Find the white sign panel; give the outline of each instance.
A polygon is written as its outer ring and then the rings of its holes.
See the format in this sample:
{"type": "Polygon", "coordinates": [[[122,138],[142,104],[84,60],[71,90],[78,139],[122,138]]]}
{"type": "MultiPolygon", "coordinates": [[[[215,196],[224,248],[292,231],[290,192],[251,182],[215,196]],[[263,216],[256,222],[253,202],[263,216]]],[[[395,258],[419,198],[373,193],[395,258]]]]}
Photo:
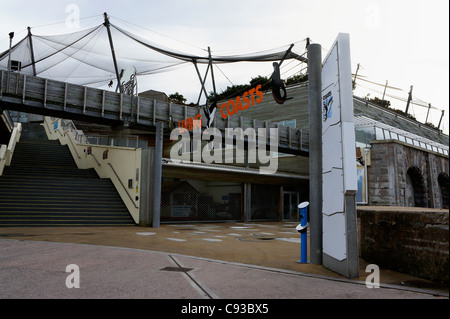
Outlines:
{"type": "Polygon", "coordinates": [[[323,252],[339,261],[345,260],[347,256],[345,246],[346,248],[346,234],[340,230],[345,229],[345,217],[344,213],[339,213],[329,216],[323,215],[323,242],[328,244],[323,246],[323,252]],[[331,245],[328,243],[334,243],[331,245]]]}
{"type": "Polygon", "coordinates": [[[322,207],[323,215],[329,216],[338,212],[344,212],[344,190],[342,174],[342,169],[334,169],[323,175],[323,200],[322,207]]]}
{"type": "Polygon", "coordinates": [[[341,137],[341,132],[342,128],[340,122],[339,124],[329,127],[326,132],[324,132],[322,136],[323,142],[326,142],[327,152],[327,156],[324,156],[322,161],[323,169],[323,173],[328,173],[334,169],[338,169],[343,170],[343,161],[342,163],[343,151],[341,137]]]}
{"type": "Polygon", "coordinates": [[[353,119],[353,101],[349,35],[340,33],[337,38],[323,64],[322,73],[322,117],[323,191],[323,252],[339,262],[345,259],[347,255],[346,228],[345,195],[354,195],[357,189],[355,137],[353,119]]]}

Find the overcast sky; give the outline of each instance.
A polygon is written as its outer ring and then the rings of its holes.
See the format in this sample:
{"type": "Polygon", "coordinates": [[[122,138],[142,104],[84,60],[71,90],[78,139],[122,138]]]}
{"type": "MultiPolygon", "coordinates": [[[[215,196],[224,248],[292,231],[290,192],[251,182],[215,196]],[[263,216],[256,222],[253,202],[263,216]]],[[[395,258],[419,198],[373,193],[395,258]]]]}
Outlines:
{"type": "MultiPolygon", "coordinates": [[[[339,32],[349,33],[351,44],[352,72],[356,72],[356,65],[360,63],[359,75],[366,76],[368,80],[382,84],[389,80],[389,85],[403,90],[387,90],[387,94],[407,98],[410,85],[414,85],[413,96],[445,112],[442,128],[448,134],[449,96],[449,1],[445,0],[371,0],[314,1],[290,0],[196,0],[122,1],[110,0],[92,1],[0,0],[0,51],[7,50],[9,45],[8,32],[15,31],[17,41],[26,35],[26,27],[31,25],[33,34],[62,34],[97,25],[103,22],[102,13],[107,12],[111,17],[111,22],[126,27],[119,19],[141,26],[130,32],[139,31],[149,39],[162,35],[173,40],[184,50],[211,47],[213,53],[225,55],[237,52],[251,52],[278,47],[303,40],[308,37],[314,42],[322,45],[324,58],[339,32]],[[80,18],[79,22],[71,19],[78,14],[80,18]]],[[[221,87],[231,84],[242,84],[258,75],[268,75],[268,69],[253,69],[226,70],[227,80],[218,81],[221,87]]],[[[189,102],[194,102],[200,90],[200,85],[194,69],[186,69],[187,77],[191,78],[197,92],[184,92],[179,86],[163,89],[168,95],[177,91],[186,96],[189,102]]],[[[383,87],[377,87],[378,93],[366,87],[370,84],[361,81],[355,94],[361,96],[370,93],[370,97],[377,96],[381,98],[383,87]]],[[[428,109],[414,105],[411,111],[419,119],[424,120],[428,109]]],[[[430,114],[431,122],[437,126],[442,112],[433,109],[430,114]]],[[[393,107],[405,110],[406,102],[390,99],[393,107]]],[[[217,78],[222,75],[216,71],[217,78]]]]}

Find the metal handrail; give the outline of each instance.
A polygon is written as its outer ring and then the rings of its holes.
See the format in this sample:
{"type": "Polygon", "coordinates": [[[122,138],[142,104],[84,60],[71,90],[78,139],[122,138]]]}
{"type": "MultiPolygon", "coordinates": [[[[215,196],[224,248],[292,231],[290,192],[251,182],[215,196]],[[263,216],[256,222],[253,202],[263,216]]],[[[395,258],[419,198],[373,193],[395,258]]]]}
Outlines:
{"type": "Polygon", "coordinates": [[[125,191],[131,201],[135,207],[135,208],[139,208],[138,207],[135,203],[131,196],[128,192],[127,188],[125,186],[122,182],[115,170],[111,163],[107,163],[111,168],[113,172],[119,181],[121,185],[125,191]]]}
{"type": "Polygon", "coordinates": [[[74,150],[74,151],[79,159],[81,158],[81,157],[78,152],[75,146],[70,138],[69,137],[70,144],[71,142],[72,147],[74,150]]]}
{"type": "Polygon", "coordinates": [[[94,158],[95,162],[99,165],[97,166],[101,166],[101,164],[97,159],[93,153],[89,154],[94,158]]]}
{"type": "Polygon", "coordinates": [[[98,145],[111,146],[123,147],[132,148],[138,148],[139,144],[139,136],[137,135],[127,135],[119,136],[99,135],[85,135],[86,138],[88,142],[88,144],[98,145]],[[114,138],[114,142],[117,142],[117,140],[124,139],[126,142],[126,146],[116,145],[117,143],[110,143],[110,138],[114,138]],[[107,143],[102,143],[99,139],[108,139],[107,143]],[[131,141],[135,142],[135,147],[130,146],[131,141]]]}
{"type": "MultiPolygon", "coordinates": [[[[135,208],[138,208],[130,194],[118,175],[111,163],[107,163],[111,168],[114,174],[118,180],[120,184],[125,191],[130,200],[133,204],[135,208]]],[[[67,120],[64,124],[65,127],[70,126],[72,127],[74,131],[78,134],[78,130],[76,128],[74,124],[71,120],[67,120]]],[[[69,138],[70,142],[72,145],[74,150],[78,157],[79,158],[81,158],[78,153],[71,139],[69,138]]],[[[69,132],[73,135],[73,131],[69,129],[64,129],[63,127],[64,133],[69,132]]],[[[89,154],[92,155],[94,159],[99,166],[101,166],[101,165],[94,155],[95,154],[89,154]]],[[[48,129],[48,124],[46,120],[45,122],[48,129]]],[[[79,135],[82,136],[86,137],[83,133],[79,135]]],[[[52,118],[53,123],[55,122],[54,118],[52,118]]],[[[74,139],[79,142],[76,138],[74,135],[74,139]]],[[[57,131],[61,134],[59,130],[57,131]]]]}
{"type": "Polygon", "coordinates": [[[80,143],[85,144],[89,144],[89,143],[85,134],[80,132],[76,127],[72,120],[62,120],[62,126],[64,131],[70,131],[74,137],[75,140],[80,143]]]}

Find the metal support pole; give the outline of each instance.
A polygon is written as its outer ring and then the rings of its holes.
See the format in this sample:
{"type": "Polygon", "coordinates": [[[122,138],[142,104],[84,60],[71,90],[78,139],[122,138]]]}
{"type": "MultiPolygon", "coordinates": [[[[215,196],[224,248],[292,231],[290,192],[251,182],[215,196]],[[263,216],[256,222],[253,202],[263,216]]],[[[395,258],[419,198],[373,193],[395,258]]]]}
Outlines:
{"type": "Polygon", "coordinates": [[[35,63],[35,60],[33,46],[31,30],[31,29],[28,25],[27,30],[28,28],[28,36],[30,47],[30,52],[31,60],[32,64],[33,74],[35,77],[37,75],[35,63]]]}
{"type": "Polygon", "coordinates": [[[425,124],[428,123],[428,118],[431,106],[431,103],[429,103],[429,105],[426,118],[425,123],[425,124]]]}
{"type": "Polygon", "coordinates": [[[405,113],[408,114],[409,106],[412,99],[412,94],[413,86],[411,85],[409,94],[408,95],[407,105],[406,108],[405,113]]]}
{"type": "Polygon", "coordinates": [[[278,65],[280,67],[281,65],[284,61],[287,56],[288,56],[292,49],[294,45],[295,44],[291,44],[287,51],[286,51],[284,55],[280,61],[278,65]]]}
{"type": "Polygon", "coordinates": [[[244,214],[243,218],[244,222],[249,222],[251,219],[251,184],[249,183],[244,183],[244,214]]]}
{"type": "Polygon", "coordinates": [[[322,225],[322,86],[322,62],[321,45],[317,44],[310,44],[308,48],[308,79],[309,77],[308,92],[309,120],[309,164],[310,176],[309,180],[310,204],[310,259],[312,264],[322,264],[322,250],[323,246],[322,233],[323,226],[322,225]]]}
{"type": "Polygon", "coordinates": [[[209,63],[211,67],[211,75],[212,79],[213,89],[214,94],[216,94],[216,90],[214,74],[213,69],[212,59],[210,47],[208,47],[209,61],[209,63]]]}
{"type": "Polygon", "coordinates": [[[440,128],[440,124],[441,126],[442,119],[444,115],[445,110],[442,110],[442,114],[437,128],[438,128],[439,131],[440,128]]]}
{"type": "Polygon", "coordinates": [[[107,29],[108,37],[110,45],[113,60],[116,76],[118,83],[118,87],[121,94],[123,91],[122,87],[120,84],[120,75],[118,69],[113,42],[110,30],[110,25],[108,17],[106,12],[104,12],[104,20],[105,20],[104,24],[107,29]]]}
{"type": "Polygon", "coordinates": [[[161,196],[162,170],[162,164],[163,142],[163,122],[156,122],[155,147],[155,153],[153,175],[153,195],[152,193],[153,201],[153,210],[152,227],[156,228],[160,228],[160,218],[161,196]]]}
{"type": "Polygon", "coordinates": [[[14,32],[10,32],[9,34],[10,42],[8,56],[8,71],[7,88],[7,92],[9,93],[10,82],[11,72],[11,57],[12,41],[14,36],[14,32]]]}
{"type": "Polygon", "coordinates": [[[383,94],[382,100],[381,104],[382,103],[382,106],[384,104],[383,101],[384,102],[386,90],[388,85],[388,80],[386,80],[386,82],[383,94]]]}
{"type": "Polygon", "coordinates": [[[356,86],[356,80],[358,75],[359,67],[360,69],[360,65],[358,62],[357,67],[355,74],[354,79],[352,83],[352,89],[355,90],[356,86]]]}
{"type": "Polygon", "coordinates": [[[203,93],[204,91],[206,99],[208,97],[204,84],[205,84],[207,75],[209,71],[210,64],[209,63],[207,69],[205,73],[205,78],[202,80],[196,61],[194,59],[193,63],[196,69],[202,88],[201,88],[197,104],[201,103],[200,102],[201,97],[202,95],[202,91],[203,93]]]}

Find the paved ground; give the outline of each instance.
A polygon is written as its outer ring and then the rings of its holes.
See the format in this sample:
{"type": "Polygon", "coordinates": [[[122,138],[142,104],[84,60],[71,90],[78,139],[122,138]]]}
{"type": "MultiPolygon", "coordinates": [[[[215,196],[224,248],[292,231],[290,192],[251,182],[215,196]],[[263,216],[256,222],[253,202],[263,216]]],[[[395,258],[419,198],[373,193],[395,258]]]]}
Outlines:
{"type": "Polygon", "coordinates": [[[365,272],[366,263],[360,260],[360,278],[349,280],[319,265],[296,263],[300,258],[300,235],[294,230],[297,223],[279,222],[270,223],[184,224],[162,225],[159,229],[136,227],[46,227],[0,228],[0,299],[13,298],[97,298],[236,299],[361,299],[448,299],[448,288],[415,277],[384,269],[380,273],[381,288],[366,288],[365,280],[369,274],[365,272]],[[74,285],[79,270],[80,287],[69,289],[65,284],[74,285]],[[69,265],[76,265],[78,270],[71,269],[69,265]]]}

